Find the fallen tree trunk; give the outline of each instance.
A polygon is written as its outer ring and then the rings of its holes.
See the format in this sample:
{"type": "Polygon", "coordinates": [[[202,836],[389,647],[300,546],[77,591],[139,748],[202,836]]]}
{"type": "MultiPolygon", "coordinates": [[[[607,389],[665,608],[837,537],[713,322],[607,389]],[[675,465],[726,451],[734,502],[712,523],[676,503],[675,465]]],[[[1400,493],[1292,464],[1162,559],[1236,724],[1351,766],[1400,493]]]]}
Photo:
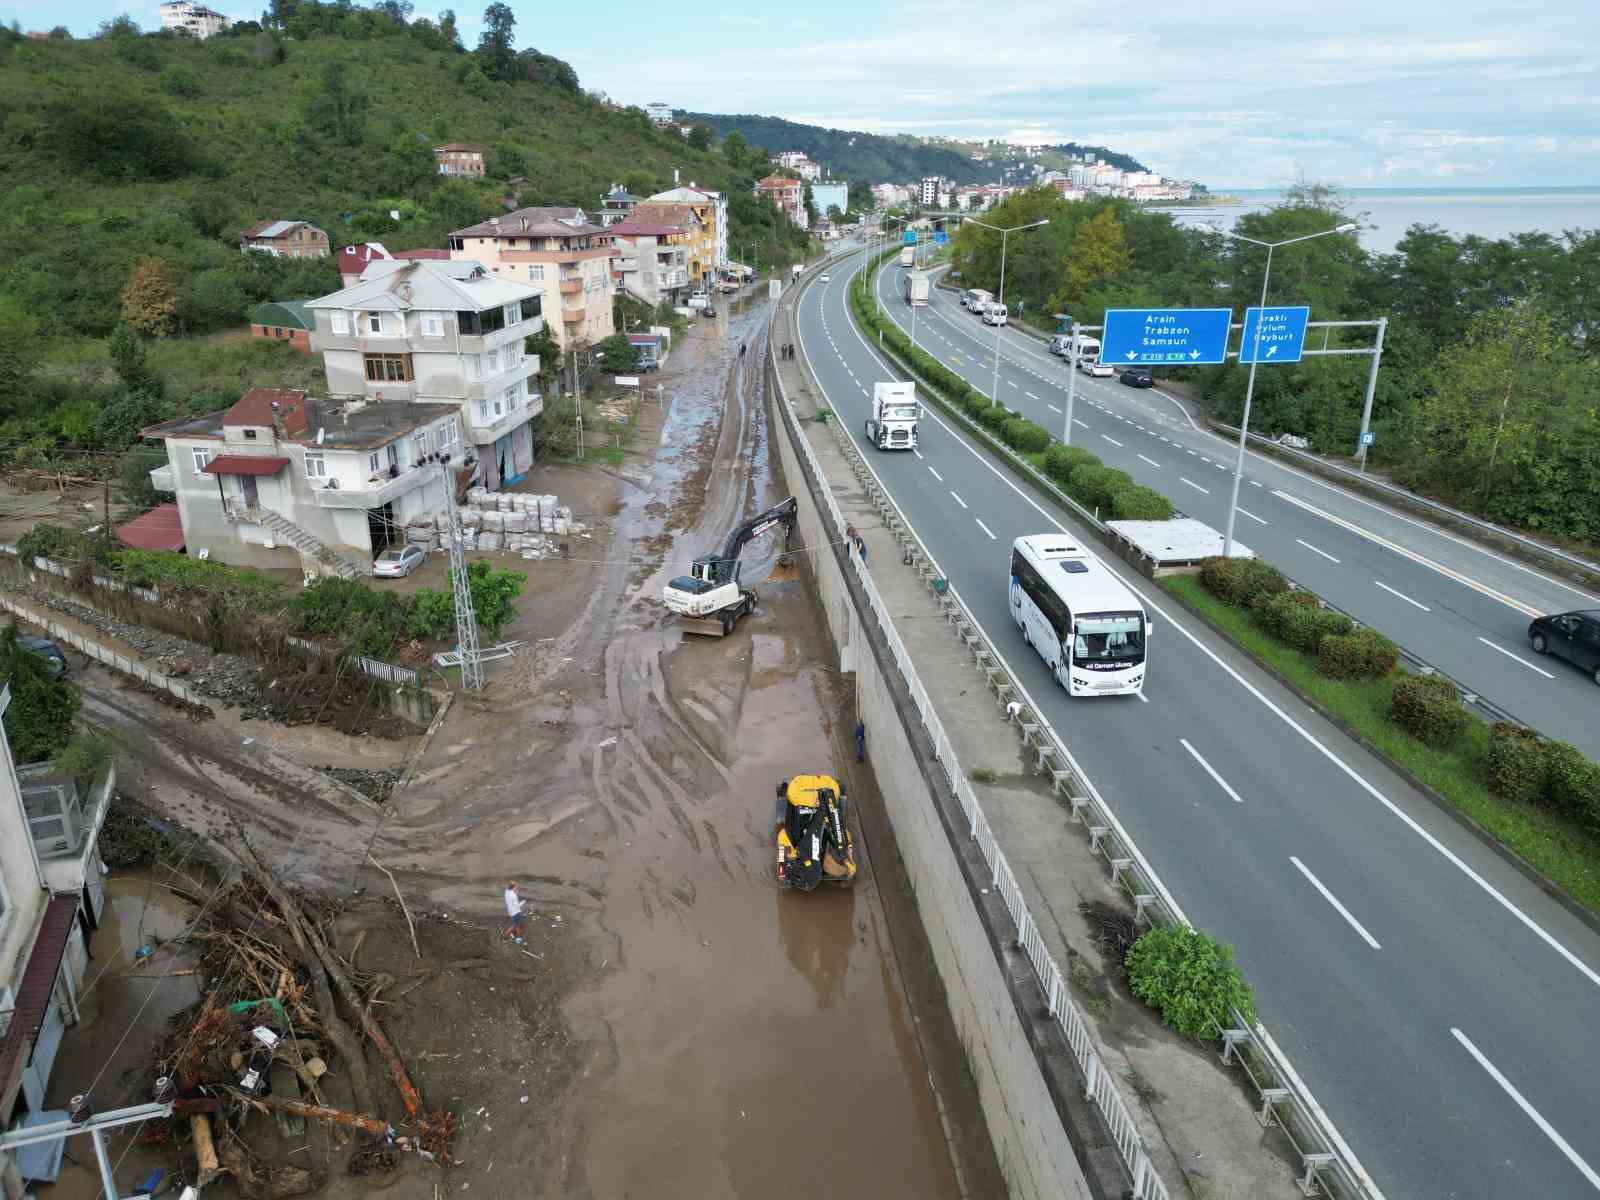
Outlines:
{"type": "Polygon", "coordinates": [[[202,1190],[222,1172],[212,1136],[209,1118],[203,1115],[194,1115],[191,1120],[191,1134],[197,1162],[196,1188],[202,1190]]]}
{"type": "Polygon", "coordinates": [[[242,1099],[267,1111],[282,1113],[356,1129],[381,1137],[387,1137],[391,1132],[390,1124],[382,1119],[301,1101],[282,1100],[269,1096],[245,1096],[241,1093],[236,1093],[242,1099]]]}

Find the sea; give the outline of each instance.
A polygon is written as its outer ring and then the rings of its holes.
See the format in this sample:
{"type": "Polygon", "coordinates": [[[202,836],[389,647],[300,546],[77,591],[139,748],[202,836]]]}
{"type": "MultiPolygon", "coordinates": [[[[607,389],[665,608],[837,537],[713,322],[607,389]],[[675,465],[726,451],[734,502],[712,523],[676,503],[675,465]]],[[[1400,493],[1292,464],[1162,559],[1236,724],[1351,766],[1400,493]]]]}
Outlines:
{"type": "MultiPolygon", "coordinates": [[[[1495,239],[1526,232],[1542,232],[1557,235],[1572,229],[1600,230],[1600,187],[1522,188],[1349,188],[1342,191],[1348,212],[1362,224],[1361,244],[1374,253],[1390,253],[1412,224],[1432,224],[1457,237],[1472,235],[1495,239]]],[[[1214,187],[1216,195],[1238,197],[1239,204],[1163,208],[1184,225],[1211,225],[1228,231],[1242,213],[1273,207],[1284,198],[1281,189],[1233,189],[1214,187]]]]}

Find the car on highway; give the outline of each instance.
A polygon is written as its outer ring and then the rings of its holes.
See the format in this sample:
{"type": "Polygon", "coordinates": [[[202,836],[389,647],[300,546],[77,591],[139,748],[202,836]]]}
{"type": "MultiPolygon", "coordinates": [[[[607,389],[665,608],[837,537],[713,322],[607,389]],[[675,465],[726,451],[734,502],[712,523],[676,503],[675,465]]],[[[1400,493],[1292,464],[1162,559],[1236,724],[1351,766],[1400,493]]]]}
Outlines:
{"type": "Polygon", "coordinates": [[[427,551],[422,547],[411,542],[403,546],[386,548],[376,558],[373,565],[373,572],[376,577],[385,578],[399,578],[406,577],[427,559],[427,551]]]}
{"type": "Polygon", "coordinates": [[[19,634],[16,640],[19,648],[43,660],[51,676],[59,677],[65,674],[68,668],[68,662],[64,653],[59,646],[47,638],[35,635],[19,634]]]}
{"type": "Polygon", "coordinates": [[[1586,610],[1542,616],[1534,620],[1529,627],[1530,646],[1539,655],[1552,654],[1569,662],[1590,674],[1596,684],[1600,686],[1600,610],[1586,610]]]}
{"type": "Polygon", "coordinates": [[[824,272],[819,277],[819,282],[824,283],[830,282],[830,273],[824,272]]]}
{"type": "Polygon", "coordinates": [[[1048,347],[1050,353],[1059,356],[1066,356],[1071,338],[1067,335],[1056,335],[1051,337],[1048,347]]]}
{"type": "Polygon", "coordinates": [[[1114,368],[1109,364],[1097,360],[1079,359],[1078,368],[1093,377],[1100,378],[1109,378],[1115,374],[1114,368]]]}
{"type": "Polygon", "coordinates": [[[1153,377],[1149,368],[1135,366],[1124,369],[1119,377],[1120,384],[1136,388],[1146,388],[1153,387],[1153,377]]]}

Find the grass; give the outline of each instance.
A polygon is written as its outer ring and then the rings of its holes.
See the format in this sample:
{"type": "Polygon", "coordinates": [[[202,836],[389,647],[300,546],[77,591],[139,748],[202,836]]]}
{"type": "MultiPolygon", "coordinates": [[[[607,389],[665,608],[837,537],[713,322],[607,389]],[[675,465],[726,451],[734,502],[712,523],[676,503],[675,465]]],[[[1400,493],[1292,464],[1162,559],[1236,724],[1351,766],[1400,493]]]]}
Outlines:
{"type": "Polygon", "coordinates": [[[1412,738],[1387,718],[1390,696],[1401,673],[1378,681],[1338,681],[1321,675],[1314,658],[1275,640],[1252,623],[1248,614],[1210,595],[1193,576],[1172,576],[1161,579],[1161,586],[1201,613],[1250,654],[1275,670],[1296,690],[1334,714],[1385,757],[1420,781],[1591,911],[1600,912],[1600,838],[1550,811],[1497,796],[1484,783],[1489,727],[1474,719],[1451,747],[1430,748],[1412,738]]]}

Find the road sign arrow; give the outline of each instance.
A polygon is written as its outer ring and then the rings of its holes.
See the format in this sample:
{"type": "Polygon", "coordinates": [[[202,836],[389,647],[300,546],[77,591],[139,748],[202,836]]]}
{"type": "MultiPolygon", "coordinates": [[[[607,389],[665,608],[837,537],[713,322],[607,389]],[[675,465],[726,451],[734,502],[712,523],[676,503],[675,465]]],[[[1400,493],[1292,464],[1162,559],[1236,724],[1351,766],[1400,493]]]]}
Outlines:
{"type": "Polygon", "coordinates": [[[1135,350],[1130,350],[1126,353],[1126,357],[1130,362],[1138,357],[1138,352],[1135,350]]]}
{"type": "Polygon", "coordinates": [[[1200,354],[1200,350],[1191,350],[1190,355],[1191,359],[1199,358],[1200,354]]]}
{"type": "Polygon", "coordinates": [[[1278,346],[1274,345],[1267,350],[1264,357],[1269,358],[1273,357],[1277,352],[1278,346]]]}

